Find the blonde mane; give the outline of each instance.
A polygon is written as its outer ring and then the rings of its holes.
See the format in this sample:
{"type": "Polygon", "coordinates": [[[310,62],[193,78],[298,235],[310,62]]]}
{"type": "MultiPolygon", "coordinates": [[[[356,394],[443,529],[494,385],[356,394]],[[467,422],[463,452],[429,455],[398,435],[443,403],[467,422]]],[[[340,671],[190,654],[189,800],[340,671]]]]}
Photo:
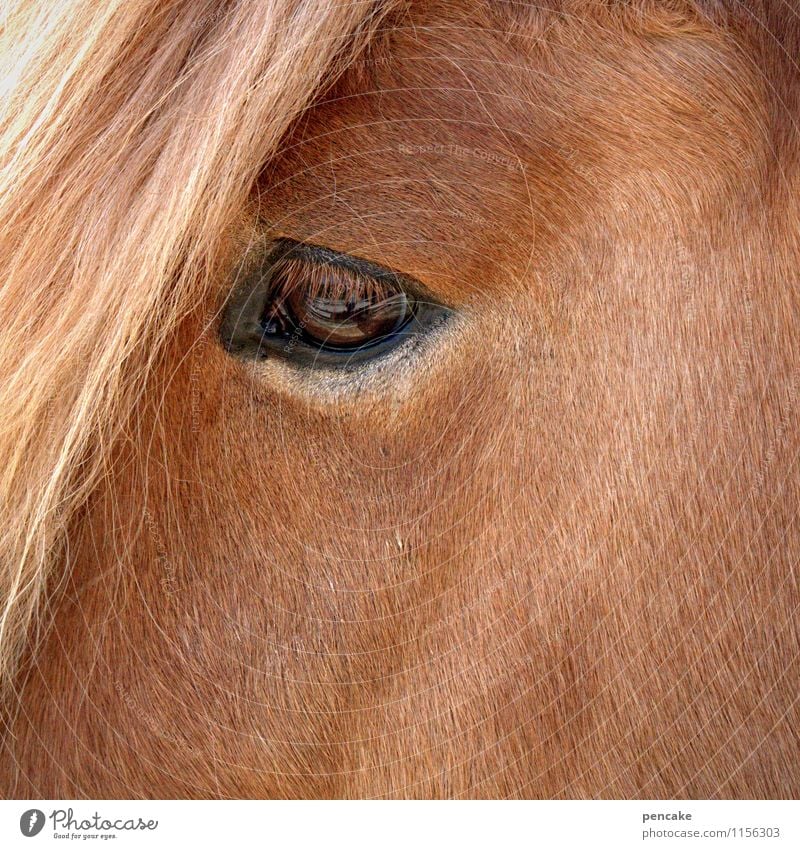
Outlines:
{"type": "Polygon", "coordinates": [[[201,0],[191,3],[19,0],[6,11],[0,42],[5,87],[0,124],[0,263],[3,268],[0,347],[0,461],[3,495],[0,522],[0,680],[7,687],[29,642],[35,638],[44,600],[70,566],[65,531],[107,464],[112,446],[164,341],[208,286],[227,229],[245,204],[258,172],[275,151],[290,122],[309,102],[316,90],[368,40],[389,4],[369,1],[338,4],[284,0],[262,3],[201,0]]]}

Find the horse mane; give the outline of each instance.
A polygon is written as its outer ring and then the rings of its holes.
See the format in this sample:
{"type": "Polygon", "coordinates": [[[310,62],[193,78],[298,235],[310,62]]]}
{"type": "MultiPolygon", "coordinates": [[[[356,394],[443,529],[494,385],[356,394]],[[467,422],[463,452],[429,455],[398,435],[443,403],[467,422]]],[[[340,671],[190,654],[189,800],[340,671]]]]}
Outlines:
{"type": "Polygon", "coordinates": [[[0,262],[2,269],[0,356],[0,463],[3,495],[0,518],[0,679],[7,688],[29,643],[41,630],[43,603],[69,565],[66,529],[109,462],[109,447],[119,437],[148,372],[171,332],[202,296],[225,244],[225,235],[244,206],[260,169],[275,152],[291,121],[372,36],[391,5],[386,2],[331,3],[279,0],[266,4],[205,0],[189,3],[139,2],[17,0],[6,12],[0,42],[5,87],[0,123],[0,262]]]}

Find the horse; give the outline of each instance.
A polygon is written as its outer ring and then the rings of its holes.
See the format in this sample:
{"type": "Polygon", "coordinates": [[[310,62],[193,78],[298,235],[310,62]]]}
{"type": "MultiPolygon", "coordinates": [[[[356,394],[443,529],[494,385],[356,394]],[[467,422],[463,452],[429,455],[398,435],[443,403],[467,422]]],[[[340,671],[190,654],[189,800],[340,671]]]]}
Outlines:
{"type": "Polygon", "coordinates": [[[800,327],[800,95],[798,7],[778,0],[348,0],[122,2],[13,0],[4,15],[0,330],[2,794],[15,798],[781,798],[798,796],[798,398],[800,327]]]}

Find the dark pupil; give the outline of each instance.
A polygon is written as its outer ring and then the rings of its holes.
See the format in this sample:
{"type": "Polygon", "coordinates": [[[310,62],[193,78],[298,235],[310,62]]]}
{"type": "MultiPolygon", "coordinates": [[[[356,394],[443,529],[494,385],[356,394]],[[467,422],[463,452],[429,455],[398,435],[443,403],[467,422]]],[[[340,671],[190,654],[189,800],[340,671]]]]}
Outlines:
{"type": "Polygon", "coordinates": [[[287,295],[286,302],[293,315],[294,321],[306,337],[319,344],[335,348],[353,348],[379,341],[401,328],[410,315],[409,303],[404,293],[400,292],[368,298],[346,300],[321,297],[308,297],[300,290],[287,295]]]}

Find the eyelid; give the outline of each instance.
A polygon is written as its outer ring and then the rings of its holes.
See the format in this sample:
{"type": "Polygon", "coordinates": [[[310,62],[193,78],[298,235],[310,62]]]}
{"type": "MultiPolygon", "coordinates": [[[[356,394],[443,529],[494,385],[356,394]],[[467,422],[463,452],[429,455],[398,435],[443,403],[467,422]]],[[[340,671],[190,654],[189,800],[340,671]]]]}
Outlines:
{"type": "Polygon", "coordinates": [[[316,258],[312,261],[296,251],[289,251],[275,259],[271,272],[274,284],[269,295],[274,299],[286,298],[300,290],[309,298],[322,298],[348,300],[381,299],[406,291],[397,275],[365,273],[365,268],[341,262],[333,262],[323,257],[316,258]]]}
{"type": "Polygon", "coordinates": [[[417,300],[439,304],[439,300],[421,283],[414,278],[399,271],[385,267],[362,257],[340,252],[309,242],[300,242],[283,236],[273,239],[265,260],[272,264],[274,272],[278,270],[282,261],[291,258],[292,254],[309,269],[324,269],[340,270],[351,279],[369,281],[406,292],[417,300]]]}

